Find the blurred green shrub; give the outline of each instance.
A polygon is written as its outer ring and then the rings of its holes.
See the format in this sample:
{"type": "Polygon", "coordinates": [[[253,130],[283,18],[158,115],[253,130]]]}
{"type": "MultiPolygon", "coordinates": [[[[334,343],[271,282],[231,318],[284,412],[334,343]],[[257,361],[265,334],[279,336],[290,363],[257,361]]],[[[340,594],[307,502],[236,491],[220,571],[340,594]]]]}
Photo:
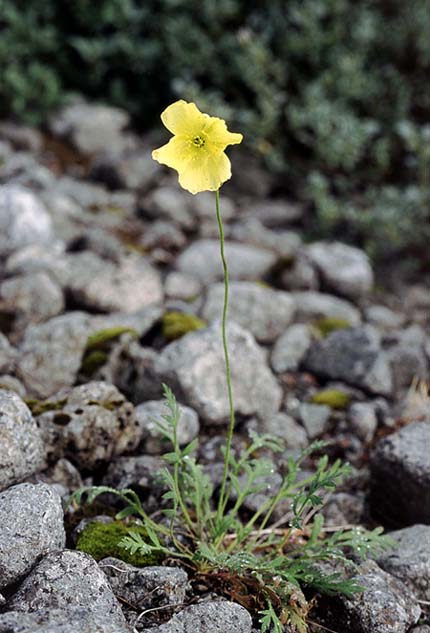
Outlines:
{"type": "Polygon", "coordinates": [[[282,172],[282,179],[292,194],[311,201],[316,211],[318,231],[339,231],[368,245],[371,250],[428,245],[430,210],[430,81],[430,0],[277,0],[248,2],[243,0],[42,0],[0,0],[0,67],[0,112],[36,122],[73,91],[126,108],[147,126],[154,124],[161,110],[176,97],[196,100],[200,107],[229,119],[232,128],[243,130],[247,144],[263,158],[270,169],[282,172]]]}

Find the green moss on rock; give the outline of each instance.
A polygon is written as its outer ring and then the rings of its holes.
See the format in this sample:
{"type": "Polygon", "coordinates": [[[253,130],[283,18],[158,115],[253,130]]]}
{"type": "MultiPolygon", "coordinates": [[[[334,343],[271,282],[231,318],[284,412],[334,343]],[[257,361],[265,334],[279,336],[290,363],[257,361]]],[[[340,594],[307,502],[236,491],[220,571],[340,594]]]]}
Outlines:
{"type": "Polygon", "coordinates": [[[133,554],[119,545],[120,541],[130,534],[130,530],[136,531],[145,539],[147,536],[145,529],[141,526],[129,524],[125,524],[119,521],[114,521],[110,523],[104,523],[95,521],[88,524],[79,535],[77,540],[76,549],[89,554],[97,561],[107,557],[114,557],[135,566],[147,566],[160,564],[164,558],[163,552],[153,552],[143,556],[137,553],[133,554]]]}
{"type": "Polygon", "coordinates": [[[192,331],[204,328],[207,324],[205,321],[194,315],[175,311],[171,311],[164,314],[162,318],[162,328],[163,336],[168,340],[175,340],[192,331]]]}
{"type": "Polygon", "coordinates": [[[318,331],[318,333],[324,337],[328,335],[333,331],[343,329],[347,329],[352,327],[349,321],[345,319],[341,318],[333,317],[323,317],[316,320],[313,324],[314,328],[318,331]]]}
{"type": "Polygon", "coordinates": [[[133,328],[122,326],[117,326],[97,331],[90,335],[87,340],[86,349],[86,353],[96,350],[105,350],[109,348],[111,344],[117,340],[123,333],[129,333],[138,338],[138,332],[133,328]]]}
{"type": "Polygon", "coordinates": [[[340,390],[332,389],[326,389],[318,392],[312,398],[312,403],[322,405],[326,405],[334,409],[342,409],[346,408],[349,404],[351,399],[350,395],[340,390]]]}
{"type": "Polygon", "coordinates": [[[62,399],[57,401],[42,400],[32,399],[25,399],[24,401],[29,408],[31,412],[34,416],[37,416],[48,411],[59,410],[63,408],[67,401],[66,399],[62,399]]]}
{"type": "Polygon", "coordinates": [[[82,361],[80,371],[83,375],[89,377],[93,375],[97,370],[105,364],[108,358],[108,354],[101,350],[95,350],[85,355],[82,361]]]}

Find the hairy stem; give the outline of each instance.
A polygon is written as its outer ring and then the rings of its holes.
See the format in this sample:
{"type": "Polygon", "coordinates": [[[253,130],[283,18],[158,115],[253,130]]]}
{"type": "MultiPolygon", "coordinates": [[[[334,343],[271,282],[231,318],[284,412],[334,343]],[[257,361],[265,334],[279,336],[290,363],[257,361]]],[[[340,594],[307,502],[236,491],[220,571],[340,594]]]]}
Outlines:
{"type": "Polygon", "coordinates": [[[222,337],[226,374],[227,387],[230,413],[229,427],[227,432],[223,474],[217,512],[217,518],[219,522],[223,515],[228,499],[226,495],[226,488],[229,470],[230,462],[231,447],[235,423],[235,418],[232,389],[231,380],[231,374],[226,331],[228,302],[229,282],[228,270],[224,248],[225,244],[223,224],[220,211],[219,196],[219,189],[216,192],[216,214],[218,223],[220,242],[220,253],[222,262],[224,277],[224,300],[222,318],[222,337]]]}

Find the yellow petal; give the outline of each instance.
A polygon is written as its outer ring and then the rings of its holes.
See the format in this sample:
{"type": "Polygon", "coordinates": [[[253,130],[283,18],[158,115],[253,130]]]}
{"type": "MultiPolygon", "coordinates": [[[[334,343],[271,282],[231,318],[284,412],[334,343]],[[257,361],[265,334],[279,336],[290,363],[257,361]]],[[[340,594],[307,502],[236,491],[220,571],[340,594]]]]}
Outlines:
{"type": "Polygon", "coordinates": [[[204,191],[217,191],[223,183],[231,178],[231,165],[227,156],[223,153],[215,155],[205,152],[198,152],[196,156],[185,165],[183,163],[179,171],[179,183],[181,187],[194,194],[204,191]]]}
{"type": "Polygon", "coordinates": [[[158,162],[179,171],[185,167],[192,158],[192,153],[189,141],[175,136],[166,144],[160,148],[153,150],[152,154],[152,158],[158,162]]]}
{"type": "Polygon", "coordinates": [[[243,138],[242,134],[229,132],[226,125],[225,121],[216,117],[208,117],[208,120],[204,123],[203,131],[206,135],[210,144],[215,146],[222,151],[229,145],[242,143],[241,142],[243,138]]]}
{"type": "Polygon", "coordinates": [[[179,100],[166,108],[161,115],[161,119],[166,128],[175,135],[191,137],[200,133],[201,130],[209,116],[200,112],[195,104],[186,102],[183,100],[179,100]]]}

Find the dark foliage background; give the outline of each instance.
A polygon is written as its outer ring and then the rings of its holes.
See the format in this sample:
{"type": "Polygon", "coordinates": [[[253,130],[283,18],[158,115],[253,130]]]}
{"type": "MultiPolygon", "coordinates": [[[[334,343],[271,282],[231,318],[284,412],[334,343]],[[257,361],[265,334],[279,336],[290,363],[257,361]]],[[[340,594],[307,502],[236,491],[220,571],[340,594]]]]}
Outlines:
{"type": "Polygon", "coordinates": [[[392,253],[427,255],[430,231],[430,0],[259,0],[69,0],[0,0],[0,114],[38,124],[73,92],[126,108],[146,130],[156,124],[161,109],[178,97],[196,101],[201,108],[229,119],[230,127],[244,132],[248,146],[263,159],[268,169],[280,174],[290,195],[310,201],[315,211],[315,231],[333,235],[341,229],[344,237],[366,245],[371,254],[392,253]]]}

